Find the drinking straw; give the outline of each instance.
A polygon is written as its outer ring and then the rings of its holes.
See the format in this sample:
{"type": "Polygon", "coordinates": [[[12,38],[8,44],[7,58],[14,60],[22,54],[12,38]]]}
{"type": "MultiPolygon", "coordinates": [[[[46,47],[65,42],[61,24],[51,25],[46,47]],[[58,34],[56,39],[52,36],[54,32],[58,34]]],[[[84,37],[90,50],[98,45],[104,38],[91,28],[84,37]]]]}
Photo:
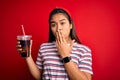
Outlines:
{"type": "Polygon", "coordinates": [[[27,44],[28,46],[25,36],[25,32],[23,24],[22,26],[21,24],[23,33],[26,46],[25,51],[26,49],[27,54],[28,52],[28,48],[27,44]]]}
{"type": "Polygon", "coordinates": [[[25,32],[23,24],[22,26],[21,24],[22,28],[22,29],[24,37],[25,37],[25,32]]]}

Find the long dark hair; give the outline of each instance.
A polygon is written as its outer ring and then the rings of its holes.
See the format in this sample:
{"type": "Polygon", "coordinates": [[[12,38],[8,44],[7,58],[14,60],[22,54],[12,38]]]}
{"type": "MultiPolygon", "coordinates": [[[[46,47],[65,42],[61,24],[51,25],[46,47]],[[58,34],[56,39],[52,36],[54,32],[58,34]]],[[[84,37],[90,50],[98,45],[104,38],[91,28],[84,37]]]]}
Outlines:
{"type": "Polygon", "coordinates": [[[75,41],[81,44],[81,43],[77,35],[75,30],[74,23],[67,11],[63,10],[65,9],[58,8],[56,8],[52,10],[49,16],[49,41],[47,42],[51,42],[55,41],[55,37],[52,32],[51,27],[51,22],[52,16],[58,13],[60,13],[64,14],[67,18],[70,24],[72,24],[72,28],[70,32],[70,36],[73,41],[74,38],[75,41]]]}

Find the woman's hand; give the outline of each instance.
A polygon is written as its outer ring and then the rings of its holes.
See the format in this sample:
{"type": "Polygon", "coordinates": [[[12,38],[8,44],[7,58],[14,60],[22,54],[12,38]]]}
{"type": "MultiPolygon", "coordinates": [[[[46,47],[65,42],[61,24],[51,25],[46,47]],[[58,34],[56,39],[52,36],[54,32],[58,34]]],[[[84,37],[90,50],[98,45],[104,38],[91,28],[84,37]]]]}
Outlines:
{"type": "Polygon", "coordinates": [[[74,40],[72,40],[70,44],[68,44],[64,36],[61,32],[62,31],[58,31],[56,34],[56,45],[59,53],[62,59],[63,58],[67,56],[70,56],[71,51],[73,46],[74,40]]]}

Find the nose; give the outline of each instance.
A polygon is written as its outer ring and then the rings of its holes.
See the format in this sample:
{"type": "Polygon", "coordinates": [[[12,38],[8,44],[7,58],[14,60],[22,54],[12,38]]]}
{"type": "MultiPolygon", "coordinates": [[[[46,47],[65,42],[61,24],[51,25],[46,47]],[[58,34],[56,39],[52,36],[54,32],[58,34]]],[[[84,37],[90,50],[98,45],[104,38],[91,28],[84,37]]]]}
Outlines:
{"type": "Polygon", "coordinates": [[[57,27],[57,31],[62,30],[62,25],[61,27],[58,23],[57,27]]]}

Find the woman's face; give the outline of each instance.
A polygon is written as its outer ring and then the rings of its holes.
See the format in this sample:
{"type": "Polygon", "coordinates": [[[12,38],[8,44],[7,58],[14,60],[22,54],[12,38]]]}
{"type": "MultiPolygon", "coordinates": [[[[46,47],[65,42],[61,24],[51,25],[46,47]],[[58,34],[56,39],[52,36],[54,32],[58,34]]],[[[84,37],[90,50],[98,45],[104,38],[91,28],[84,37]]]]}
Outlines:
{"type": "Polygon", "coordinates": [[[61,31],[61,32],[66,39],[69,38],[70,30],[71,28],[72,30],[72,26],[69,22],[66,16],[64,15],[66,14],[58,13],[54,15],[53,15],[50,23],[51,29],[54,36],[56,37],[56,32],[61,31]]]}

